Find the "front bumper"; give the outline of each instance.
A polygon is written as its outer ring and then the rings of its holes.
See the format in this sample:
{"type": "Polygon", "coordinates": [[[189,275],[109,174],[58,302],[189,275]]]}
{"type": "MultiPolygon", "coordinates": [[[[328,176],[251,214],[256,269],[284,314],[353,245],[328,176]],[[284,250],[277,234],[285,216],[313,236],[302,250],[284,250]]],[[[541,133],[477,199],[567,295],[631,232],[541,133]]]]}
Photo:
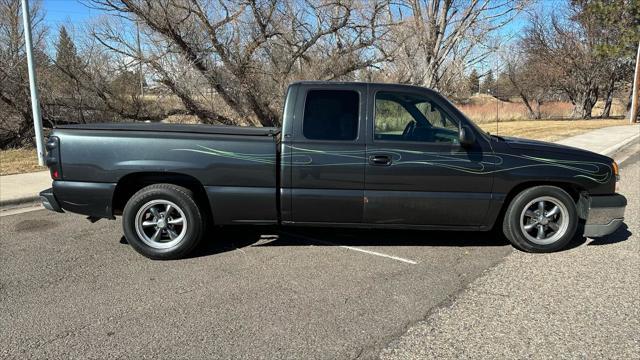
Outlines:
{"type": "Polygon", "coordinates": [[[53,195],[53,190],[54,189],[50,188],[39,193],[40,197],[43,206],[47,209],[53,211],[62,213],[64,212],[60,206],[54,194],[53,195]]]}
{"type": "Polygon", "coordinates": [[[618,193],[613,195],[597,196],[591,196],[589,205],[588,216],[585,223],[584,236],[589,237],[600,237],[608,235],[617,230],[624,220],[624,213],[627,202],[626,198],[618,193]]]}

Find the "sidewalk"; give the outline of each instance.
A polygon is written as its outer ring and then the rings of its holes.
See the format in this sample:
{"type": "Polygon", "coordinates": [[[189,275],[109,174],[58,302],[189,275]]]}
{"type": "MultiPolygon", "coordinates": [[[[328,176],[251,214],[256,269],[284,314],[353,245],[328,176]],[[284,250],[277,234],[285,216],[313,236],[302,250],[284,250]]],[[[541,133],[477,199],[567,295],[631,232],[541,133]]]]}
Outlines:
{"type": "MultiPolygon", "coordinates": [[[[557,142],[566,145],[585,149],[607,155],[610,155],[640,135],[640,126],[636,125],[626,125],[603,128],[568,138],[557,142]]],[[[39,192],[51,186],[51,179],[48,171],[32,173],[0,176],[0,207],[13,206],[30,203],[37,202],[39,192]]]]}
{"type": "Polygon", "coordinates": [[[624,125],[622,126],[615,126],[598,129],[582,134],[557,141],[557,143],[569,146],[586,149],[590,151],[610,156],[618,150],[628,144],[636,138],[640,136],[640,125],[624,125]]]}
{"type": "Polygon", "coordinates": [[[52,181],[48,170],[30,173],[0,176],[0,207],[13,206],[37,202],[39,198],[39,192],[50,187],[52,181]]]}

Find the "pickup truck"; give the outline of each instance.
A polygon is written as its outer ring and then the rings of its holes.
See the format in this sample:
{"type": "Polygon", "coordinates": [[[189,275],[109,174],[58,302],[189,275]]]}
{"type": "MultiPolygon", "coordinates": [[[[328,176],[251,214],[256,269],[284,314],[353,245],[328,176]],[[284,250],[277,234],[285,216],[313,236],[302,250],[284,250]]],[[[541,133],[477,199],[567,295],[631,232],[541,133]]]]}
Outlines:
{"type": "Polygon", "coordinates": [[[626,198],[616,193],[618,166],[610,157],[551,143],[491,135],[481,130],[443,96],[428,88],[391,84],[304,81],[291,84],[286,93],[282,128],[256,128],[148,123],[72,125],[56,127],[46,142],[47,162],[53,181],[52,188],[40,193],[44,207],[53,211],[85,214],[92,221],[121,215],[124,233],[130,245],[141,254],[152,259],[173,259],[186,256],[199,242],[208,226],[245,225],[342,227],[488,231],[495,228],[502,231],[514,246],[527,252],[550,252],[564,248],[575,235],[597,237],[613,233],[623,221],[626,198]]]}

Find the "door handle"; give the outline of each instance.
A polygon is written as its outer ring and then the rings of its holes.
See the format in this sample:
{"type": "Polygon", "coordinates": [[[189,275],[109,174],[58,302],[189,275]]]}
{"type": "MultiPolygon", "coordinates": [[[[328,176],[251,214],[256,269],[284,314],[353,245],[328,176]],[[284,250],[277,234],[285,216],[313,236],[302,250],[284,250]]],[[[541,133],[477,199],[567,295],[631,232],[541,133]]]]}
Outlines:
{"type": "Polygon", "coordinates": [[[387,166],[391,165],[392,161],[392,160],[391,156],[387,155],[373,155],[368,157],[370,165],[387,166]]]}

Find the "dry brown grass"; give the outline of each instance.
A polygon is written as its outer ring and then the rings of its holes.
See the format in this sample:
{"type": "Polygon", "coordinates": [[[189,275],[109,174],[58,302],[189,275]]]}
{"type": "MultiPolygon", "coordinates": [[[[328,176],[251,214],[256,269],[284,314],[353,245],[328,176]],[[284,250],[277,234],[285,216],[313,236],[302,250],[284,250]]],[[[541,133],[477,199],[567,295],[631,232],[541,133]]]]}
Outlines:
{"type": "MultiPolygon", "coordinates": [[[[513,136],[546,141],[555,141],[563,138],[580,134],[594,129],[611,126],[624,125],[630,124],[627,119],[594,119],[592,120],[528,120],[504,122],[499,122],[498,127],[498,134],[505,136],[513,136]]],[[[491,133],[496,133],[496,122],[477,123],[482,129],[491,133]]]]}
{"type": "Polygon", "coordinates": [[[21,173],[25,173],[45,170],[45,168],[38,165],[37,155],[35,149],[12,149],[8,150],[0,150],[0,175],[7,175],[21,173]]]}
{"type": "Polygon", "coordinates": [[[181,124],[199,124],[200,122],[198,118],[196,116],[192,115],[172,115],[168,117],[161,121],[162,123],[181,124]]]}
{"type": "MultiPolygon", "coordinates": [[[[468,103],[456,105],[458,108],[476,123],[495,122],[497,112],[500,121],[528,120],[528,113],[525,105],[518,99],[512,99],[512,101],[502,101],[492,96],[484,94],[471,96],[468,103]]],[[[542,104],[540,110],[542,118],[567,118],[571,116],[573,106],[568,102],[548,102],[542,104]]],[[[611,111],[611,117],[625,114],[625,104],[619,99],[614,99],[611,111]]],[[[602,101],[598,101],[594,107],[593,112],[594,117],[599,116],[602,112],[604,104],[602,101]]]]}

